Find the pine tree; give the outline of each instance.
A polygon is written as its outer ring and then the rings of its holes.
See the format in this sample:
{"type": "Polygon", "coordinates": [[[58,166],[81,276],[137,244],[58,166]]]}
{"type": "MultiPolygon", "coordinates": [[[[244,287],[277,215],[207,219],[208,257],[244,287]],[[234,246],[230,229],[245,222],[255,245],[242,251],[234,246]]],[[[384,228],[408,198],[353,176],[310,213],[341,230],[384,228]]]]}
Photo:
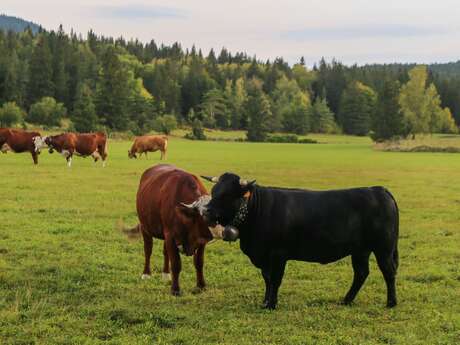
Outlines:
{"type": "Polygon", "coordinates": [[[77,91],[76,99],[72,115],[72,120],[74,124],[75,128],[78,132],[89,132],[95,130],[97,125],[97,117],[95,107],[92,96],[92,93],[89,87],[85,84],[80,84],[77,91]]]}
{"type": "Polygon", "coordinates": [[[388,80],[384,80],[382,92],[378,96],[376,108],[376,111],[372,120],[372,139],[375,141],[382,141],[392,139],[390,138],[406,134],[403,122],[403,115],[399,103],[400,83],[396,80],[388,80]]]}
{"type": "Polygon", "coordinates": [[[54,85],[52,79],[53,72],[52,67],[52,58],[47,39],[44,35],[40,35],[33,50],[30,62],[30,69],[29,73],[30,79],[28,86],[28,103],[31,104],[46,96],[54,96],[54,85]]]}
{"type": "Polygon", "coordinates": [[[315,133],[334,133],[338,131],[338,127],[334,119],[334,115],[327,105],[327,101],[323,98],[318,97],[315,101],[313,105],[310,109],[310,130],[315,133]]]}
{"type": "Polygon", "coordinates": [[[352,82],[345,90],[343,93],[340,105],[339,118],[340,125],[342,126],[343,130],[346,134],[358,135],[362,136],[367,135],[370,130],[371,120],[374,114],[376,97],[375,92],[370,88],[359,82],[352,82]]]}
{"type": "Polygon", "coordinates": [[[132,85],[130,82],[131,75],[126,66],[121,63],[114,47],[109,46],[103,56],[102,63],[102,72],[98,83],[97,106],[97,113],[100,114],[105,124],[110,128],[118,130],[126,130],[128,126],[128,112],[129,100],[131,95],[130,88],[132,85]]]}
{"type": "Polygon", "coordinates": [[[229,128],[230,124],[230,117],[228,111],[227,105],[222,93],[219,89],[212,89],[205,94],[203,98],[203,102],[199,105],[200,111],[200,116],[205,126],[209,127],[213,127],[217,126],[219,128],[225,129],[229,128]]]}
{"type": "Polygon", "coordinates": [[[263,93],[262,89],[256,88],[250,96],[249,96],[245,107],[247,112],[248,122],[248,126],[247,137],[248,141],[262,142],[266,140],[270,129],[269,130],[270,124],[269,124],[272,114],[269,98],[263,93]]]}

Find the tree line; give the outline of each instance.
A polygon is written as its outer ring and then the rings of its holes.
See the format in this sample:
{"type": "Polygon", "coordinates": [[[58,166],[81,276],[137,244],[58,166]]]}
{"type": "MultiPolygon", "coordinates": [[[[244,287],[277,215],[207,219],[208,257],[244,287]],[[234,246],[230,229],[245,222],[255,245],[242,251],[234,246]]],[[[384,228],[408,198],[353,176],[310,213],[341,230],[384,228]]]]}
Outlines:
{"type": "Polygon", "coordinates": [[[97,35],[90,30],[85,38],[73,32],[65,33],[61,27],[55,31],[39,30],[36,34],[29,29],[22,32],[0,31],[0,127],[25,122],[51,127],[60,125],[63,118],[69,118],[76,131],[82,132],[103,129],[110,131],[131,131],[137,135],[154,129],[168,132],[178,124],[190,124],[199,138],[201,127],[246,130],[248,141],[265,141],[272,132],[303,134],[311,132],[368,135],[378,141],[395,137],[437,132],[457,132],[460,121],[460,77],[456,74],[437,73],[426,66],[404,65],[386,65],[346,66],[335,60],[328,62],[323,59],[311,69],[307,68],[303,58],[292,66],[282,59],[262,61],[243,52],[233,53],[224,48],[217,54],[212,48],[207,55],[194,47],[184,50],[178,42],[168,46],[151,41],[147,44],[136,40],[116,39],[97,35]]]}

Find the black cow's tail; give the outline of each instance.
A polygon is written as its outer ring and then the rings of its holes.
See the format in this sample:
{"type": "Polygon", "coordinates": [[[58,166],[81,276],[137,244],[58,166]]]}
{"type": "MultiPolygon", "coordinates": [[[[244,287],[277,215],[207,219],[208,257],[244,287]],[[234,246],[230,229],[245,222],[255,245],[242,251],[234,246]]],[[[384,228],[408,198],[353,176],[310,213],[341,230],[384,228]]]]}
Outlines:
{"type": "Polygon", "coordinates": [[[124,225],[122,220],[119,220],[117,224],[117,228],[129,238],[127,239],[135,239],[140,238],[142,234],[141,229],[141,225],[139,224],[131,228],[127,227],[124,225]]]}
{"type": "Polygon", "coordinates": [[[385,190],[385,191],[390,197],[393,201],[395,208],[395,218],[394,233],[395,239],[393,251],[393,267],[395,274],[397,270],[399,265],[398,240],[399,236],[399,210],[398,205],[395,199],[391,193],[386,189],[385,190]]]}

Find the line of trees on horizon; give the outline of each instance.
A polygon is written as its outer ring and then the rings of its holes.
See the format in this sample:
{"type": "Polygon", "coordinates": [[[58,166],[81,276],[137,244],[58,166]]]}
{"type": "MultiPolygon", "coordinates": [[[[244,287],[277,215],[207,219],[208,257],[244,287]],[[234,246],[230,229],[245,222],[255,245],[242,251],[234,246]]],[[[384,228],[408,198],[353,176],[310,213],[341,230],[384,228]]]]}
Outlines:
{"type": "Polygon", "coordinates": [[[0,126],[8,126],[25,122],[49,127],[60,126],[62,119],[69,118],[75,130],[82,132],[103,129],[110,131],[130,131],[137,135],[149,132],[153,129],[167,133],[179,124],[191,125],[198,134],[201,127],[246,130],[249,141],[265,141],[272,132],[284,132],[297,134],[316,133],[341,133],[356,135],[369,135],[377,141],[423,133],[457,133],[460,122],[460,76],[438,73],[422,65],[390,65],[346,66],[335,60],[328,62],[323,59],[311,69],[307,68],[303,59],[291,66],[281,58],[270,61],[261,61],[242,52],[233,54],[224,48],[217,54],[213,49],[206,56],[194,47],[184,50],[178,42],[168,46],[152,41],[146,44],[133,40],[116,39],[97,35],[90,30],[86,38],[64,32],[62,26],[56,31],[40,31],[34,34],[30,29],[19,33],[0,31],[0,126]]]}

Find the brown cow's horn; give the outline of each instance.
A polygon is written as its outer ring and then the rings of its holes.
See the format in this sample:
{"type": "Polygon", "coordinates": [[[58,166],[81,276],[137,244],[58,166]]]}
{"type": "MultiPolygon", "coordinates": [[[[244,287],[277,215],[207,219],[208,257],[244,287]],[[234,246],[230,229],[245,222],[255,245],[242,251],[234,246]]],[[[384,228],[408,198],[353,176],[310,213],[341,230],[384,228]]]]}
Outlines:
{"type": "Polygon", "coordinates": [[[218,182],[218,177],[214,177],[216,176],[212,177],[206,176],[201,175],[202,178],[206,180],[211,182],[216,183],[218,182]]]}
{"type": "Polygon", "coordinates": [[[188,204],[181,202],[180,204],[183,206],[188,208],[191,209],[195,208],[196,204],[196,202],[194,202],[190,204],[188,204]]]}

